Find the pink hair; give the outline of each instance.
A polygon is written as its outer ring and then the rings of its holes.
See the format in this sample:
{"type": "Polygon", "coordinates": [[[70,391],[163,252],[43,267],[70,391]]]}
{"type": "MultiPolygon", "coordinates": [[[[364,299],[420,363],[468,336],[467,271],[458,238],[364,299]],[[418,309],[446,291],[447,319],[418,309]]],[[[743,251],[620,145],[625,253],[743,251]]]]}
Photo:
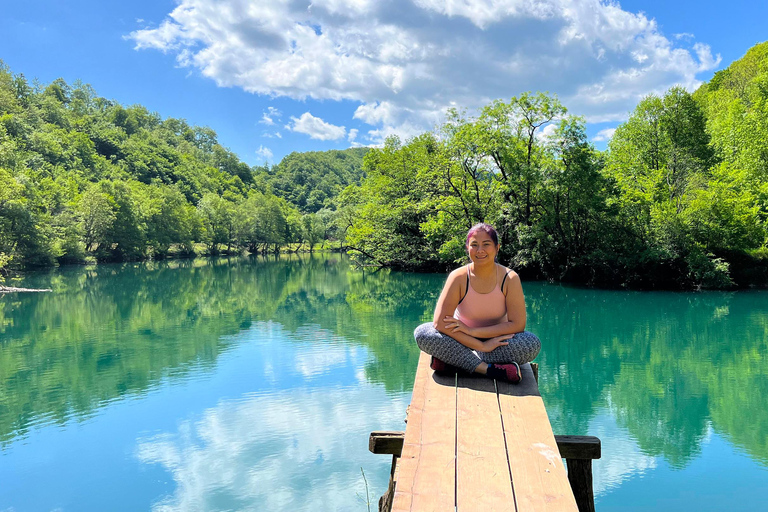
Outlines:
{"type": "Polygon", "coordinates": [[[485,223],[479,223],[471,227],[468,232],[466,238],[466,246],[470,246],[469,245],[470,238],[477,234],[480,230],[484,232],[490,236],[496,246],[499,244],[498,239],[498,235],[494,227],[489,224],[485,223]]]}

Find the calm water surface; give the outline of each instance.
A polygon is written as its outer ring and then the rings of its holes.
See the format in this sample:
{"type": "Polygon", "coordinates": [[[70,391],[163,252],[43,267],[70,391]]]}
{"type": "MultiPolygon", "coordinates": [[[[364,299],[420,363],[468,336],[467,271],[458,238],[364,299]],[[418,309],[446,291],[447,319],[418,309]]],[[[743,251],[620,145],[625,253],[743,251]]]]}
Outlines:
{"type": "MultiPolygon", "coordinates": [[[[367,453],[370,430],[401,430],[419,355],[411,334],[416,324],[429,319],[444,276],[353,270],[342,257],[294,257],[277,259],[228,259],[79,267],[29,274],[21,285],[54,288],[50,294],[11,294],[0,298],[0,511],[74,511],[367,510],[364,471],[373,508],[388,481],[389,457],[367,453]]],[[[540,386],[556,433],[599,435],[603,442],[603,459],[594,464],[597,510],[766,510],[768,492],[768,292],[649,293],[593,290],[525,282],[530,328],[542,338],[540,386]]]]}

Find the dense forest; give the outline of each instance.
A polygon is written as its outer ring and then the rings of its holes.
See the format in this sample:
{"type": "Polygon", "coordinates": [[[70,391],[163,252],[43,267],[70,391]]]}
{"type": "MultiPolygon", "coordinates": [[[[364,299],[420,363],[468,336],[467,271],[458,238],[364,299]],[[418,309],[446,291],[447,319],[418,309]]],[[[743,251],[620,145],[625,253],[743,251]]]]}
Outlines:
{"type": "Polygon", "coordinates": [[[584,120],[570,115],[554,95],[525,93],[508,101],[494,101],[473,117],[455,109],[441,128],[404,142],[393,136],[365,157],[366,180],[341,194],[339,207],[353,220],[346,237],[358,258],[389,267],[429,269],[454,265],[464,258],[464,235],[471,224],[486,220],[501,230],[501,261],[527,275],[604,286],[625,286],[639,288],[720,288],[768,283],[768,178],[768,43],[761,43],[692,94],[679,87],[644,98],[614,134],[606,152],[597,151],[587,140],[584,120]]]}
{"type": "Polygon", "coordinates": [[[59,79],[45,86],[30,82],[0,63],[0,260],[0,270],[93,260],[131,260],[193,254],[198,243],[202,252],[274,252],[291,243],[294,250],[312,250],[320,241],[337,238],[334,197],[347,186],[360,181],[365,149],[289,155],[273,168],[248,166],[219,143],[214,130],[188,125],[183,119],[163,118],[139,105],[126,107],[96,95],[91,87],[78,82],[72,86],[59,79]]]}
{"type": "Polygon", "coordinates": [[[469,226],[483,220],[501,230],[501,261],[528,276],[596,285],[641,288],[720,288],[768,284],[768,43],[761,43],[691,94],[679,87],[643,99],[625,123],[618,127],[606,152],[597,151],[587,138],[585,120],[571,115],[552,94],[529,93],[487,105],[475,115],[452,109],[440,128],[405,141],[390,136],[383,148],[290,154],[274,167],[249,167],[219,143],[213,130],[189,125],[181,119],[165,119],[141,106],[124,106],[97,96],[88,85],[57,80],[44,87],[0,66],[0,270],[90,260],[125,260],[205,253],[311,250],[328,240],[344,243],[359,263],[405,269],[437,270],[453,266],[464,259],[463,236],[469,226]]]}

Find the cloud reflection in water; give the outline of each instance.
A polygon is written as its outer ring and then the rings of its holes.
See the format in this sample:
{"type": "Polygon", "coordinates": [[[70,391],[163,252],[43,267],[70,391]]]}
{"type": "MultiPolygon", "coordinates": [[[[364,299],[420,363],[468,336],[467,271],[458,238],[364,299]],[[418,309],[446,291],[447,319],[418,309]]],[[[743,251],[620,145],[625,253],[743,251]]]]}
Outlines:
{"type": "Polygon", "coordinates": [[[139,440],[137,450],[139,460],[147,464],[160,464],[171,474],[177,485],[175,493],[159,500],[152,508],[156,511],[182,511],[236,509],[255,510],[346,510],[363,510],[365,506],[357,496],[365,493],[359,467],[365,467],[374,503],[386,485],[388,458],[369,454],[367,450],[367,433],[381,428],[381,418],[401,415],[407,404],[402,400],[382,400],[380,389],[362,383],[356,388],[293,389],[267,395],[253,394],[238,400],[227,400],[204,412],[201,418],[182,421],[177,432],[161,434],[139,440]]]}

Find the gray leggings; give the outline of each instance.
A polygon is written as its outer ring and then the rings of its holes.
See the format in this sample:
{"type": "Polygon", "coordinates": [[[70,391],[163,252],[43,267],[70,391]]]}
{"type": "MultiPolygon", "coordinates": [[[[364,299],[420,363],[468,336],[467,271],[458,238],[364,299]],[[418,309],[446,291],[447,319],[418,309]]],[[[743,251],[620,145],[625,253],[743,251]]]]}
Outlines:
{"type": "Polygon", "coordinates": [[[476,352],[452,338],[438,331],[431,321],[417,327],[414,332],[415,339],[420,349],[444,362],[472,373],[481,362],[501,364],[515,362],[522,365],[531,361],[537,356],[541,348],[541,342],[537,336],[527,331],[518,333],[510,340],[508,345],[498,347],[490,352],[476,352]]]}

